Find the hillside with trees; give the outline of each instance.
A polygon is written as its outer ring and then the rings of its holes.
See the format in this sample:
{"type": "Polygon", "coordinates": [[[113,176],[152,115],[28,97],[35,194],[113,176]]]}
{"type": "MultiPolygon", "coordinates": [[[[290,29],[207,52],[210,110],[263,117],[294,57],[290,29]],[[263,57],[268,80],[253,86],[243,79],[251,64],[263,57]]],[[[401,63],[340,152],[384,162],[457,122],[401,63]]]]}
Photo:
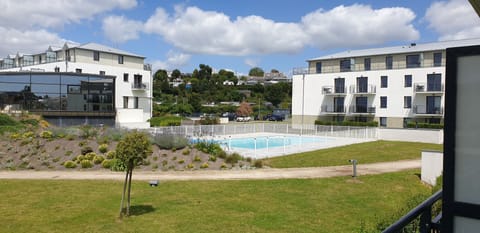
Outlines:
{"type": "MultiPolygon", "coordinates": [[[[184,116],[201,113],[219,115],[226,112],[231,112],[235,113],[238,109],[238,105],[230,104],[245,102],[250,104],[253,110],[252,115],[260,117],[269,113],[274,109],[278,108],[289,109],[291,105],[291,100],[292,88],[291,83],[284,82],[272,83],[266,83],[259,79],[263,78],[264,73],[262,69],[258,67],[252,68],[249,73],[257,79],[255,84],[246,82],[248,77],[238,77],[231,71],[222,69],[213,74],[212,67],[201,63],[198,68],[191,73],[182,73],[177,69],[173,70],[169,76],[166,70],[157,70],[153,77],[153,95],[154,101],[153,116],[163,116],[173,114],[184,116]]],[[[278,72],[274,69],[271,70],[278,72]]]]}

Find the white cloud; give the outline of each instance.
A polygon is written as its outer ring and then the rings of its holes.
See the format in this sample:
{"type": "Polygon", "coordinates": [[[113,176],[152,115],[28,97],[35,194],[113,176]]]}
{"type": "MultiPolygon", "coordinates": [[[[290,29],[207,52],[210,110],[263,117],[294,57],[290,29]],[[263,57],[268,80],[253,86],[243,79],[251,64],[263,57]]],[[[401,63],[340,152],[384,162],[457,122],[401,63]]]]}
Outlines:
{"type": "Polygon", "coordinates": [[[349,6],[339,6],[327,11],[320,9],[306,15],[302,18],[302,22],[305,32],[310,38],[309,43],[320,48],[327,48],[347,46],[359,46],[380,44],[388,41],[403,40],[415,40],[419,38],[419,33],[411,23],[415,18],[414,12],[409,9],[398,7],[377,9],[373,9],[369,6],[356,4],[349,6]]]}
{"type": "Polygon", "coordinates": [[[257,67],[259,62],[259,59],[250,58],[246,58],[244,61],[246,65],[248,65],[250,67],[257,67]]]}
{"type": "Polygon", "coordinates": [[[480,37],[480,19],[475,12],[470,4],[465,0],[452,0],[448,1],[434,2],[427,10],[425,14],[425,18],[429,23],[429,27],[435,30],[440,36],[439,40],[453,40],[480,37]]]}
{"type": "Polygon", "coordinates": [[[66,40],[61,38],[56,34],[49,32],[45,30],[28,30],[22,31],[15,29],[0,27],[0,35],[9,35],[7,36],[0,36],[0,53],[2,58],[8,54],[16,54],[17,52],[24,53],[36,53],[45,51],[50,45],[62,46],[66,40]]]}
{"type": "Polygon", "coordinates": [[[145,26],[146,32],[158,34],[164,37],[164,39],[178,48],[190,53],[228,55],[268,54],[269,53],[292,53],[302,49],[307,38],[298,24],[292,23],[279,23],[257,16],[239,17],[232,21],[226,14],[210,11],[204,11],[196,7],[189,7],[185,9],[179,7],[173,16],[168,15],[163,9],[159,8],[154,15],[150,17],[145,26]]]}
{"type": "Polygon", "coordinates": [[[70,0],[66,1],[60,0],[24,0],[20,1],[16,0],[2,0],[0,3],[0,9],[2,9],[2,14],[0,14],[0,25],[25,29],[30,28],[34,26],[46,28],[55,28],[62,27],[66,24],[71,23],[77,23],[84,19],[89,19],[100,13],[112,10],[117,8],[122,9],[129,9],[135,7],[137,4],[136,0],[70,0]]]}
{"type": "Polygon", "coordinates": [[[177,7],[174,15],[169,15],[163,8],[158,8],[145,24],[145,32],[162,35],[165,40],[181,50],[191,53],[205,54],[236,55],[268,54],[277,53],[295,53],[310,45],[321,48],[329,48],[347,46],[371,45],[398,40],[417,40],[420,33],[411,25],[416,16],[410,9],[397,7],[391,8],[373,9],[369,6],[356,4],[351,6],[340,6],[328,11],[320,9],[306,15],[297,23],[276,22],[259,16],[238,17],[233,20],[223,13],[211,11],[205,11],[196,7],[177,7]]]}
{"type": "Polygon", "coordinates": [[[153,70],[163,69],[167,70],[171,70],[183,67],[183,66],[187,65],[191,57],[191,55],[190,54],[180,53],[172,51],[170,51],[166,54],[167,58],[165,61],[163,61],[157,60],[152,62],[153,70]]]}
{"type": "Polygon", "coordinates": [[[109,16],[104,18],[102,28],[105,35],[110,41],[114,42],[121,43],[125,42],[129,40],[138,39],[139,35],[139,32],[143,30],[143,23],[139,21],[131,20],[128,19],[123,16],[109,16]]]}

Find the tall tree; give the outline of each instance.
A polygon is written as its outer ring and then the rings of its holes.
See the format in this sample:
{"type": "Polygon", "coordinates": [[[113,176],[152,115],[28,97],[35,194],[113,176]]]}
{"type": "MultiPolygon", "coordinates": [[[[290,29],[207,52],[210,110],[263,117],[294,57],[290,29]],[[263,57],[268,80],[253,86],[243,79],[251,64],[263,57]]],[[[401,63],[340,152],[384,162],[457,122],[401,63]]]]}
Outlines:
{"type": "Polygon", "coordinates": [[[249,76],[262,77],[264,76],[264,72],[263,69],[262,69],[259,67],[255,67],[251,68],[249,72],[249,76]]]}
{"type": "Polygon", "coordinates": [[[126,174],[124,183],[122,196],[119,216],[130,216],[130,203],[131,183],[133,170],[135,166],[139,165],[143,162],[145,158],[152,153],[151,144],[148,136],[144,133],[139,132],[135,130],[126,134],[121,141],[117,144],[116,149],[116,157],[125,165],[126,169],[126,174]],[[128,189],[126,206],[124,206],[124,202],[127,189],[128,189]]]}
{"type": "Polygon", "coordinates": [[[252,107],[245,101],[241,103],[236,112],[237,115],[240,116],[250,116],[253,112],[252,107]]]}

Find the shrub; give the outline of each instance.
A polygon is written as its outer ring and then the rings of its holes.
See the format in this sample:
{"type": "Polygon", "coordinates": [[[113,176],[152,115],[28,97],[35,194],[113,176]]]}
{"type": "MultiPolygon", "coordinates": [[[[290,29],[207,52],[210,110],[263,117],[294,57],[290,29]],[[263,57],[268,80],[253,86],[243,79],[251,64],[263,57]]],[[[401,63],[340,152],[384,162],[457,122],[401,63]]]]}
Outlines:
{"type": "Polygon", "coordinates": [[[204,169],[209,167],[209,166],[208,162],[203,163],[200,167],[200,168],[204,169]]]}
{"type": "Polygon", "coordinates": [[[193,160],[195,162],[201,162],[201,160],[200,156],[196,155],[195,156],[193,160]]]}
{"type": "Polygon", "coordinates": [[[67,134],[65,138],[70,141],[73,141],[75,139],[75,135],[69,134],[68,135],[67,134]]]}
{"type": "Polygon", "coordinates": [[[162,149],[166,149],[170,150],[174,148],[176,149],[180,149],[185,148],[188,144],[188,140],[186,137],[177,135],[163,134],[156,134],[153,139],[153,143],[157,145],[158,147],[162,149]]]}
{"type": "Polygon", "coordinates": [[[85,146],[81,148],[81,154],[84,155],[88,154],[89,153],[93,152],[93,149],[89,146],[85,146]]]}
{"type": "Polygon", "coordinates": [[[105,135],[114,141],[120,141],[125,133],[127,131],[125,130],[113,128],[109,128],[105,131],[105,135]]]}
{"type": "Polygon", "coordinates": [[[98,149],[100,153],[104,153],[107,152],[108,148],[108,145],[106,144],[102,144],[100,145],[99,145],[98,149]]]}
{"type": "Polygon", "coordinates": [[[255,160],[254,165],[254,167],[258,168],[262,168],[263,166],[263,161],[261,160],[255,160]]]}
{"type": "Polygon", "coordinates": [[[145,158],[142,162],[142,166],[143,165],[147,166],[151,164],[151,161],[146,159],[145,158]]]}
{"type": "Polygon", "coordinates": [[[217,157],[224,159],[227,157],[227,153],[226,152],[222,150],[222,151],[217,154],[217,157]]]}
{"type": "Polygon", "coordinates": [[[215,162],[217,160],[216,156],[212,155],[209,156],[209,161],[215,162]]]}
{"type": "Polygon", "coordinates": [[[79,127],[80,131],[80,137],[86,139],[88,139],[96,137],[98,134],[98,130],[90,125],[84,125],[79,127]]]}
{"type": "Polygon", "coordinates": [[[99,155],[96,155],[93,159],[94,164],[99,164],[103,162],[105,160],[103,156],[99,155]]]}
{"type": "Polygon", "coordinates": [[[153,164],[152,167],[152,169],[157,169],[158,167],[158,165],[157,164],[153,164]]]}
{"type": "Polygon", "coordinates": [[[178,158],[175,156],[171,158],[173,159],[172,160],[174,161],[178,158]]]}
{"type": "Polygon", "coordinates": [[[70,151],[67,151],[65,152],[65,156],[69,156],[72,155],[73,152],[69,150],[70,151]]]}
{"type": "Polygon", "coordinates": [[[98,155],[94,152],[90,152],[86,154],[85,155],[85,159],[90,160],[92,160],[98,155]]]}
{"type": "Polygon", "coordinates": [[[222,163],[220,168],[222,169],[226,169],[227,168],[227,164],[226,163],[222,163]]]}
{"type": "Polygon", "coordinates": [[[85,155],[78,155],[75,159],[76,162],[79,163],[81,163],[79,162],[85,159],[85,155]]]}
{"type": "Polygon", "coordinates": [[[80,164],[82,168],[89,168],[93,167],[93,164],[91,160],[89,160],[85,159],[81,161],[80,164]]]}
{"type": "Polygon", "coordinates": [[[167,160],[163,160],[162,162],[162,166],[166,166],[168,163],[168,161],[167,160]]]}
{"type": "Polygon", "coordinates": [[[180,159],[178,162],[180,164],[182,164],[186,161],[184,159],[180,159]]]}
{"type": "MultiPolygon", "coordinates": [[[[105,136],[102,136],[97,139],[97,143],[100,144],[107,144],[108,146],[109,140],[108,136],[104,135],[105,136]]],[[[102,153],[104,153],[103,151],[102,153]]]]}
{"type": "Polygon", "coordinates": [[[111,160],[106,159],[101,162],[102,167],[107,169],[111,168],[112,162],[111,160]]]}
{"type": "Polygon", "coordinates": [[[190,163],[184,168],[191,169],[195,168],[195,165],[192,163],[190,163]]]}
{"type": "Polygon", "coordinates": [[[3,126],[13,126],[18,125],[18,122],[16,121],[8,115],[3,113],[0,113],[0,125],[3,126]]]}
{"type": "Polygon", "coordinates": [[[157,161],[158,160],[158,156],[154,156],[152,157],[153,161],[157,161]]]}
{"type": "Polygon", "coordinates": [[[77,166],[75,162],[68,160],[70,161],[65,161],[64,163],[64,167],[67,168],[75,168],[77,166]]]}
{"type": "Polygon", "coordinates": [[[115,158],[116,153],[115,150],[110,150],[112,151],[108,151],[106,154],[106,158],[108,159],[111,159],[115,158]]]}
{"type": "Polygon", "coordinates": [[[191,149],[184,149],[182,152],[183,155],[189,155],[191,151],[189,150],[191,149]]]}
{"type": "Polygon", "coordinates": [[[338,121],[340,122],[334,121],[326,121],[316,120],[315,123],[315,125],[325,125],[344,126],[361,126],[376,127],[378,126],[378,122],[376,121],[363,122],[347,121],[338,121]]]}
{"type": "Polygon", "coordinates": [[[227,163],[234,164],[238,162],[238,161],[242,159],[241,155],[240,155],[237,153],[233,153],[229,155],[228,155],[225,160],[227,163]]]}
{"type": "Polygon", "coordinates": [[[50,131],[43,131],[40,133],[40,137],[46,139],[52,139],[53,137],[53,133],[50,131]]]}
{"type": "Polygon", "coordinates": [[[36,119],[31,118],[29,119],[24,119],[20,120],[20,124],[21,123],[25,125],[30,125],[35,127],[39,125],[39,121],[36,119]]]}
{"type": "Polygon", "coordinates": [[[443,129],[444,125],[442,124],[438,124],[422,123],[412,122],[408,122],[407,124],[407,128],[420,128],[437,129],[443,129]]]}
{"type": "Polygon", "coordinates": [[[22,134],[22,138],[26,139],[29,138],[34,138],[35,135],[34,132],[30,131],[28,131],[22,134]]]}
{"type": "Polygon", "coordinates": [[[200,141],[195,144],[195,148],[205,153],[207,153],[213,155],[217,155],[221,153],[223,151],[219,144],[214,142],[208,141],[200,141]]]}

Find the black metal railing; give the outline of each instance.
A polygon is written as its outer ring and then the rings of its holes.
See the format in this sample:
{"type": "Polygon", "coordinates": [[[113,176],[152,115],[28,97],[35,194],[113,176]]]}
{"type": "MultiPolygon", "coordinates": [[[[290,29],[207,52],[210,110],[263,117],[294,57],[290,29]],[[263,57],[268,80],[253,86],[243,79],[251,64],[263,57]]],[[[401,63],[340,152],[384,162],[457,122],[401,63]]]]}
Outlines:
{"type": "Polygon", "coordinates": [[[424,233],[440,233],[440,223],[442,214],[441,212],[436,216],[432,220],[432,208],[434,204],[438,201],[442,199],[442,190],[440,190],[434,194],[426,200],[412,210],[404,216],[384,230],[383,233],[417,232],[424,233]],[[414,230],[405,230],[410,226],[414,230]],[[413,227],[412,224],[416,224],[413,227]],[[415,221],[418,219],[420,221],[415,221]]]}

